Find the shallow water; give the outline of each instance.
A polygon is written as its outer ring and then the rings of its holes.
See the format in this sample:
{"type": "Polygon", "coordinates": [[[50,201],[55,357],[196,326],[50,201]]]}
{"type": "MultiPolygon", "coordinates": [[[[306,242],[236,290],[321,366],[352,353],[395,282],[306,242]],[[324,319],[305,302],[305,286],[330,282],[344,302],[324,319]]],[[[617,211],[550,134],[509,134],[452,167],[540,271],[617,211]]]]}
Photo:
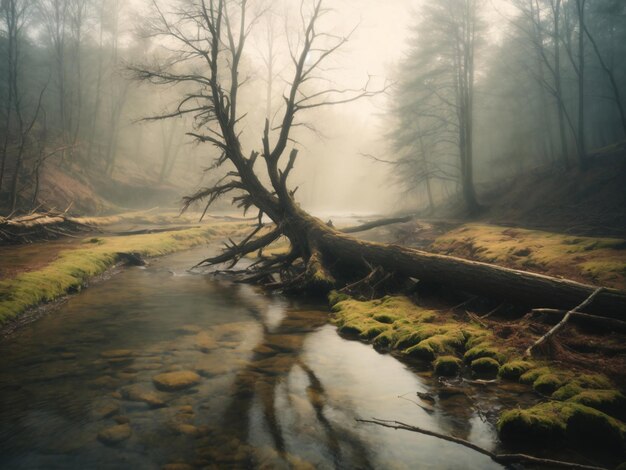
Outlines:
{"type": "Polygon", "coordinates": [[[396,419],[433,430],[456,435],[494,450],[498,442],[488,414],[496,412],[506,398],[494,402],[488,394],[475,389],[471,401],[465,393],[440,396],[431,408],[416,397],[416,392],[430,392],[438,385],[424,373],[417,373],[388,355],[381,355],[369,346],[341,338],[327,321],[325,306],[296,302],[204,275],[187,273],[185,269],[206,254],[202,248],[152,261],[151,266],[131,268],[74,296],[55,311],[0,343],[0,468],[108,468],[157,469],[172,463],[184,463],[194,468],[391,468],[484,469],[500,467],[484,456],[460,446],[426,436],[355,422],[356,418],[396,419]],[[198,374],[187,388],[176,391],[158,391],[151,379],[160,373],[185,370],[198,374]],[[116,444],[102,431],[112,428],[123,435],[116,444]]]}

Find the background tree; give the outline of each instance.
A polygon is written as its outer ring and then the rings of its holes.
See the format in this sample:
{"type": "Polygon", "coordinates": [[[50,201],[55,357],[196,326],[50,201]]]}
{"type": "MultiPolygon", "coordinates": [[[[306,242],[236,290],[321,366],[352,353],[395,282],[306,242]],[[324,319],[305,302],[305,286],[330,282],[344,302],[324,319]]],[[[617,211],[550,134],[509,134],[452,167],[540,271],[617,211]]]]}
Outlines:
{"type": "Polygon", "coordinates": [[[411,185],[422,181],[426,185],[429,202],[433,199],[431,185],[432,178],[447,181],[458,179],[462,197],[468,212],[473,213],[479,209],[474,187],[474,147],[475,57],[483,29],[478,0],[446,0],[425,3],[420,11],[407,58],[398,71],[398,84],[391,113],[396,122],[391,136],[404,176],[411,185]],[[413,171],[405,172],[411,166],[413,171]]]}

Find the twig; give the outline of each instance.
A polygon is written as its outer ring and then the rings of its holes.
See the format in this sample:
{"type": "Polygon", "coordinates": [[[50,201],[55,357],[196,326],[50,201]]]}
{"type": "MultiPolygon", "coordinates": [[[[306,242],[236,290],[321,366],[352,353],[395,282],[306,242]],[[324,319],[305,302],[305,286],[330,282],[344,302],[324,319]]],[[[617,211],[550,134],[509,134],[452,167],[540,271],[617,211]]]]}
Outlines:
{"type": "Polygon", "coordinates": [[[373,424],[393,429],[410,431],[427,435],[458,444],[464,446],[489,457],[495,462],[504,464],[519,463],[526,463],[536,465],[545,465],[554,467],[575,469],[576,470],[607,470],[603,467],[592,466],[550,459],[539,458],[524,454],[497,454],[490,451],[463,439],[439,433],[396,421],[385,420],[372,418],[372,420],[356,419],[357,422],[373,424]]]}
{"type": "Polygon", "coordinates": [[[567,312],[563,318],[544,335],[540,338],[525,351],[525,356],[531,356],[533,351],[539,346],[545,342],[563,327],[569,320],[572,314],[576,313],[580,310],[583,309],[589,305],[597,295],[601,293],[604,289],[603,287],[599,287],[588,297],[580,304],[573,309],[567,312]]]}
{"type": "Polygon", "coordinates": [[[484,319],[488,318],[498,312],[498,311],[506,304],[502,303],[495,308],[484,315],[483,315],[479,318],[484,319]]]}

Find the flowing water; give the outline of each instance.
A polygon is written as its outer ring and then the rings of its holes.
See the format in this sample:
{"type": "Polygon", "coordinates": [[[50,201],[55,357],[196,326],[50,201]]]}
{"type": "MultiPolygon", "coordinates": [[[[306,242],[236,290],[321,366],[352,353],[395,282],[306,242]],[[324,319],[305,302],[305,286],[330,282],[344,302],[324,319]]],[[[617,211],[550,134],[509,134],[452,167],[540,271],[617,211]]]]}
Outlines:
{"type": "MultiPolygon", "coordinates": [[[[390,468],[485,469],[500,467],[485,456],[458,445],[426,436],[357,422],[356,418],[394,419],[467,439],[493,450],[498,445],[491,417],[506,400],[474,388],[472,400],[464,391],[440,394],[434,404],[419,401],[416,392],[432,392],[437,381],[366,345],[342,339],[328,322],[326,307],[265,294],[249,287],[185,271],[206,253],[198,249],[154,260],[148,267],[133,267],[72,297],[57,310],[0,342],[0,468],[84,469],[101,468],[130,469],[191,468],[390,468]],[[161,373],[192,371],[172,377],[183,381],[157,386],[152,379],[161,373]]],[[[509,400],[520,399],[516,389],[509,400]]]]}

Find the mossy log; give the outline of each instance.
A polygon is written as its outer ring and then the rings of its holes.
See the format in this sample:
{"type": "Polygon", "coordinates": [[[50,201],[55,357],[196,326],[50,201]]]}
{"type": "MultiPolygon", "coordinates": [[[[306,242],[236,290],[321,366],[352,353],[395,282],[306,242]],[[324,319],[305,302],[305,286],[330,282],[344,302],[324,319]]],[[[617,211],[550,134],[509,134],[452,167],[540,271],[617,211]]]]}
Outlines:
{"type": "MultiPolygon", "coordinates": [[[[437,283],[488,297],[495,298],[531,307],[541,307],[561,309],[568,309],[581,303],[595,291],[597,287],[569,280],[443,255],[405,247],[359,240],[336,231],[307,214],[305,218],[309,239],[314,239],[326,265],[335,267],[336,270],[350,273],[350,266],[362,266],[365,259],[370,266],[379,266],[387,271],[429,282],[437,283]]],[[[626,314],[626,292],[613,289],[604,289],[585,310],[589,313],[598,313],[615,318],[624,318],[626,314]]]]}

